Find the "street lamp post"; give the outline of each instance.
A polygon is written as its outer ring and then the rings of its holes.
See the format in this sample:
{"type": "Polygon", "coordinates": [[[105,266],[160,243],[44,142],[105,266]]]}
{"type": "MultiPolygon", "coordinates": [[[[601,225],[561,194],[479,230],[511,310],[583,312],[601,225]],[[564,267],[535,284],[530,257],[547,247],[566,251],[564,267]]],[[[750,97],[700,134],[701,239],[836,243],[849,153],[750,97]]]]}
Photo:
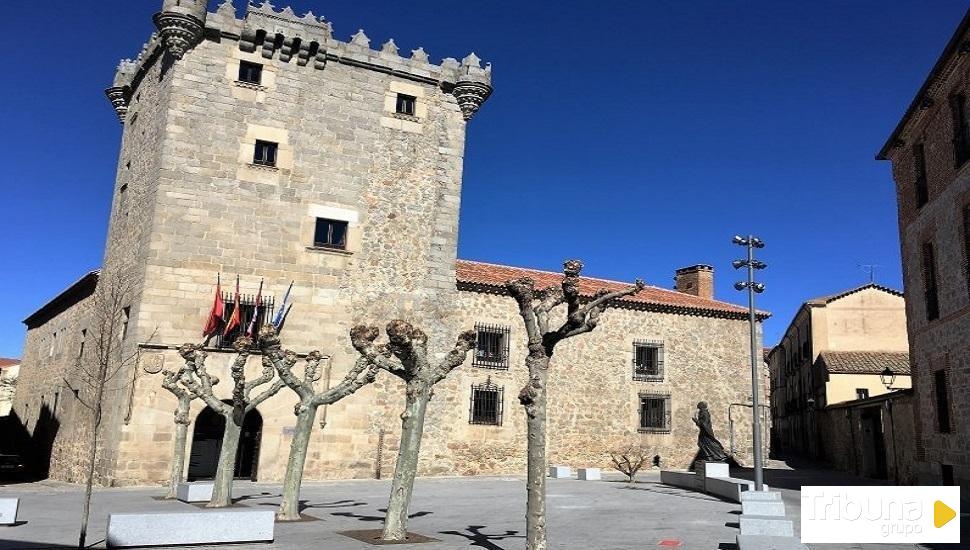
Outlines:
{"type": "Polygon", "coordinates": [[[759,393],[758,358],[760,354],[757,348],[755,294],[764,292],[765,285],[755,281],[755,270],[760,270],[766,268],[766,264],[754,258],[754,248],[764,248],[764,242],[750,234],[748,237],[734,236],[733,244],[746,247],[747,255],[746,260],[736,260],[732,264],[735,269],[747,267],[747,280],[738,282],[734,286],[737,291],[748,290],[749,312],[750,349],[752,388],[753,450],[755,491],[763,491],[763,468],[761,422],[759,412],[759,393]]]}

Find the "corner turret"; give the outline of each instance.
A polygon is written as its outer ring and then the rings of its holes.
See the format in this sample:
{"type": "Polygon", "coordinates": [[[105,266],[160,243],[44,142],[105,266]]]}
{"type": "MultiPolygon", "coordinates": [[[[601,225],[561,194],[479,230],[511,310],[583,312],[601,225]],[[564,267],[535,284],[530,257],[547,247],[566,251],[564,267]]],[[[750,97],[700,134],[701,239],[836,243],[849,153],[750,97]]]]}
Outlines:
{"type": "Polygon", "coordinates": [[[106,89],[105,92],[121,122],[124,123],[126,118],[129,103],[130,87],[138,65],[130,59],[126,59],[121,61],[116,71],[112,86],[106,89]]]}
{"type": "Polygon", "coordinates": [[[207,16],[208,0],[164,0],[162,10],[154,15],[153,20],[165,47],[175,59],[181,59],[185,53],[201,41],[204,35],[205,24],[207,16]]]}
{"type": "Polygon", "coordinates": [[[481,59],[472,53],[463,59],[458,71],[457,81],[452,92],[456,99],[466,121],[470,120],[477,112],[493,91],[491,84],[491,65],[487,64],[483,70],[481,66],[481,59]]]}

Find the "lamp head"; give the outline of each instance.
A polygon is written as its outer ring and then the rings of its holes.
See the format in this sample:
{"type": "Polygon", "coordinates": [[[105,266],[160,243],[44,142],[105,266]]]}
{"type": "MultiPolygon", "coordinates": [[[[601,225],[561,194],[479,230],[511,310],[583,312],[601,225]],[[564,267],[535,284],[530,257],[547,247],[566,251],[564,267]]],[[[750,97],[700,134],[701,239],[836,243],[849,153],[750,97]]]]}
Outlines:
{"type": "Polygon", "coordinates": [[[745,266],[748,263],[744,260],[736,260],[732,262],[732,266],[736,269],[739,269],[745,266]]]}
{"type": "Polygon", "coordinates": [[[737,235],[733,237],[732,242],[737,245],[746,246],[748,243],[747,239],[741,236],[737,235]]]}
{"type": "Polygon", "coordinates": [[[734,284],[734,288],[739,291],[743,290],[748,287],[748,283],[743,281],[739,281],[734,284]]]}
{"type": "Polygon", "coordinates": [[[752,284],[752,288],[755,292],[760,294],[761,293],[765,290],[765,284],[756,282],[752,284]]]}

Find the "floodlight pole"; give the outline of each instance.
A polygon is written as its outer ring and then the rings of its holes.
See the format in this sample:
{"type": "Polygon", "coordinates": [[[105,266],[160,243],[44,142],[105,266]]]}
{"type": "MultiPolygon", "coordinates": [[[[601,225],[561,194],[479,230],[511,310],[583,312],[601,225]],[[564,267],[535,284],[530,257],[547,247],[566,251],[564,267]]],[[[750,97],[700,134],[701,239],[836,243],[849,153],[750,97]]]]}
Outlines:
{"type": "Polygon", "coordinates": [[[759,398],[759,375],[757,346],[754,271],[754,254],[753,237],[749,237],[747,245],[747,257],[749,313],[750,344],[752,387],[753,437],[754,471],[755,491],[763,491],[762,440],[759,398]]]}
{"type": "Polygon", "coordinates": [[[739,290],[748,289],[750,345],[751,376],[752,384],[752,414],[754,474],[755,490],[763,491],[763,459],[762,438],[759,400],[759,370],[758,366],[760,353],[757,344],[757,321],[755,305],[755,294],[764,291],[764,285],[755,281],[755,270],[767,267],[763,262],[756,261],[754,257],[754,248],[764,248],[764,242],[751,234],[747,238],[741,237],[735,237],[733,241],[737,245],[745,246],[747,250],[747,260],[733,262],[734,268],[747,267],[747,281],[738,283],[734,286],[739,290]]]}

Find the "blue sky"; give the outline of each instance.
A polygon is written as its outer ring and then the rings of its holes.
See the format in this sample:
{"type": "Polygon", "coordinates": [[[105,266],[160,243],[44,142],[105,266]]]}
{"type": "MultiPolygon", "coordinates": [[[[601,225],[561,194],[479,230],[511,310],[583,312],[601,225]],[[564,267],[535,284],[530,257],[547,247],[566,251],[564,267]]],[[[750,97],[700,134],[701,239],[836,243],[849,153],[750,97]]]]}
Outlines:
{"type": "MultiPolygon", "coordinates": [[[[878,264],[877,281],[901,289],[894,188],[887,163],[873,160],[966,10],[966,1],[946,0],[776,2],[772,1],[675,0],[534,2],[495,0],[487,2],[291,0],[294,10],[326,15],[343,41],[362,27],[376,46],[392,36],[404,53],[422,45],[435,60],[475,52],[494,65],[495,93],[469,126],[459,253],[460,257],[554,270],[566,257],[582,257],[590,275],[627,280],[640,276],[655,285],[670,287],[675,268],[702,262],[716,266],[717,298],[740,302],[730,261],[742,251],[729,243],[732,234],[751,231],[765,240],[763,281],[769,286],[758,305],[775,313],[766,326],[767,342],[774,344],[802,300],[865,283],[861,264],[878,264]]],[[[20,356],[24,334],[22,319],[101,260],[121,128],[103,94],[119,58],[135,56],[152,29],[151,16],[162,1],[103,0],[90,2],[7,2],[0,25],[4,86],[0,87],[0,149],[8,156],[1,171],[4,268],[0,274],[0,356],[20,356]]]]}

